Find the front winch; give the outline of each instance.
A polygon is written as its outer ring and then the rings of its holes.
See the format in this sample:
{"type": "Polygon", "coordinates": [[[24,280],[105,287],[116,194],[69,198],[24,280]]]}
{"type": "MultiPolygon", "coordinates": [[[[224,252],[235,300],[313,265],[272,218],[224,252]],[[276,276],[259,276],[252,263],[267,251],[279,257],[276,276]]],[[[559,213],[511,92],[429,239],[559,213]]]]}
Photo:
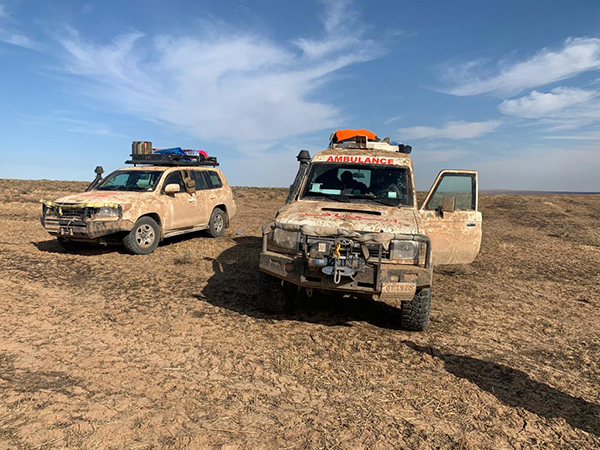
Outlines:
{"type": "Polygon", "coordinates": [[[340,284],[342,277],[349,277],[352,279],[356,272],[364,267],[364,259],[358,254],[353,252],[354,242],[349,239],[342,238],[335,241],[331,248],[332,248],[331,255],[328,259],[329,265],[322,267],[321,271],[326,275],[333,276],[333,280],[336,285],[340,284]]]}

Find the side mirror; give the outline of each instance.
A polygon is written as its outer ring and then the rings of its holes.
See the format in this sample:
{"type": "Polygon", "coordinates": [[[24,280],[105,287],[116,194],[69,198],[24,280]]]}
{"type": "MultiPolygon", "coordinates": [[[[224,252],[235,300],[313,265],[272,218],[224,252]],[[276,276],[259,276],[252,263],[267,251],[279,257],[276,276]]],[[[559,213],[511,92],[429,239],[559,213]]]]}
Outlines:
{"type": "Polygon", "coordinates": [[[165,194],[174,194],[180,192],[180,187],[179,185],[175,183],[171,183],[166,186],[164,190],[165,194]]]}
{"type": "Polygon", "coordinates": [[[446,212],[450,213],[451,212],[455,212],[456,208],[456,197],[444,196],[442,201],[441,210],[443,213],[446,212]]]}

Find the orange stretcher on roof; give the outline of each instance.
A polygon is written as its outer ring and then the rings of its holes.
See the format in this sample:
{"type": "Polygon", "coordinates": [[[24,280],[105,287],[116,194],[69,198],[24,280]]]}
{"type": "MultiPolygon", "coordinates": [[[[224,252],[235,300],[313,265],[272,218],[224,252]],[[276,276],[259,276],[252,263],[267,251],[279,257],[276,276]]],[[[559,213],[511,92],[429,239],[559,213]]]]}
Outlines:
{"type": "Polygon", "coordinates": [[[341,142],[353,138],[360,135],[367,136],[368,140],[379,141],[378,137],[373,133],[368,130],[364,129],[355,129],[357,130],[349,129],[343,130],[337,130],[334,134],[332,138],[332,143],[341,142]]]}

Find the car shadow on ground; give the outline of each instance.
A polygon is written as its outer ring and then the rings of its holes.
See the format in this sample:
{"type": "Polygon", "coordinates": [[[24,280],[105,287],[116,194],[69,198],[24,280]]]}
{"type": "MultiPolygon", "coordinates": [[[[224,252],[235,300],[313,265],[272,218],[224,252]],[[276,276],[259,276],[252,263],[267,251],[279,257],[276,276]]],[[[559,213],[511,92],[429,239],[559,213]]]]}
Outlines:
{"type": "Polygon", "coordinates": [[[475,384],[481,389],[490,393],[503,403],[509,406],[522,408],[540,417],[549,419],[556,418],[562,418],[572,426],[586,432],[600,436],[600,406],[580,398],[571,396],[541,382],[535,381],[526,373],[508,366],[467,356],[444,354],[435,348],[420,346],[410,341],[402,341],[405,345],[418,352],[431,355],[435,358],[443,361],[445,370],[456,377],[465,379],[475,384]]]}
{"type": "Polygon", "coordinates": [[[127,253],[124,247],[116,244],[112,245],[106,245],[98,244],[90,245],[75,251],[66,250],[58,243],[57,239],[50,239],[45,241],[29,242],[33,245],[40,251],[49,253],[74,254],[86,256],[95,256],[110,253],[115,253],[127,254],[127,253]]]}
{"type": "Polygon", "coordinates": [[[195,296],[199,300],[245,315],[263,319],[282,320],[291,320],[322,324],[330,326],[351,326],[351,322],[364,321],[379,327],[391,329],[400,329],[400,311],[383,303],[367,299],[320,295],[309,298],[301,293],[293,313],[275,315],[262,313],[257,306],[257,282],[260,252],[262,239],[258,237],[234,237],[235,245],[227,249],[214,259],[208,259],[212,262],[214,274],[208,281],[201,293],[195,296]]]}
{"type": "MultiPolygon", "coordinates": [[[[91,244],[80,249],[71,251],[63,248],[58,242],[56,238],[45,240],[46,241],[31,242],[38,250],[50,253],[60,253],[75,254],[87,256],[94,256],[109,253],[130,254],[121,243],[117,242],[106,244],[91,244]]],[[[203,230],[167,238],[159,243],[158,248],[167,246],[196,238],[208,238],[207,232],[203,230]]]]}

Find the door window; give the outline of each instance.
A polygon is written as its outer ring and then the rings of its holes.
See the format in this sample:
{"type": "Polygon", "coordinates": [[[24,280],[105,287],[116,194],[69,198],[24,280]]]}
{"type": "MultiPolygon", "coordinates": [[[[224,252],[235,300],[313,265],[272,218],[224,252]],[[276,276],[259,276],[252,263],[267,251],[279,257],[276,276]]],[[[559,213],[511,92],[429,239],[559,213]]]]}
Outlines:
{"type": "Polygon", "coordinates": [[[180,171],[174,171],[167,175],[167,176],[163,185],[163,193],[165,187],[170,184],[178,184],[180,187],[180,192],[186,192],[186,187],[182,177],[180,171]]]}
{"type": "Polygon", "coordinates": [[[442,177],[430,198],[425,208],[427,210],[435,210],[442,206],[444,197],[454,197],[456,200],[456,210],[460,211],[475,210],[476,192],[475,193],[476,186],[474,174],[445,173],[442,177]]]}
{"type": "Polygon", "coordinates": [[[192,171],[193,179],[195,182],[196,190],[204,190],[208,189],[207,179],[204,176],[202,171],[194,170],[196,171],[192,171]]]}

